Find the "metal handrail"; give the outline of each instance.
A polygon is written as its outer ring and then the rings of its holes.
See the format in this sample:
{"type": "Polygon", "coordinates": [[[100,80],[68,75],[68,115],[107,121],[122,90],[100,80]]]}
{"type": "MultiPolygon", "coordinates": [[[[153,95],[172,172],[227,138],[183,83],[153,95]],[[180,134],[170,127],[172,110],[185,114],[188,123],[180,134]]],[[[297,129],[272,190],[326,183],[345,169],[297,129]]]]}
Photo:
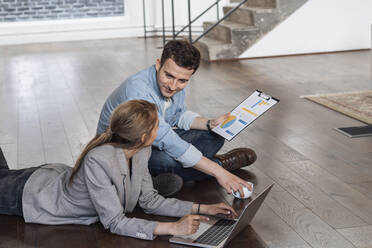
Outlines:
{"type": "Polygon", "coordinates": [[[144,35],[145,40],[147,37],[147,31],[146,27],[147,29],[146,22],[146,13],[145,4],[145,0],[142,1],[143,7],[142,5],[143,9],[143,19],[144,35]]]}
{"type": "MultiPolygon", "coordinates": [[[[193,23],[202,16],[208,11],[216,5],[219,6],[218,3],[222,0],[218,0],[210,6],[204,11],[191,21],[190,21],[188,25],[185,26],[176,33],[175,36],[176,37],[182,32],[186,29],[193,23]]],[[[219,18],[219,11],[217,7],[217,14],[218,20],[219,18]]]]}
{"type": "MultiPolygon", "coordinates": [[[[223,21],[239,8],[243,4],[249,0],[243,0],[233,8],[229,11],[220,19],[219,8],[219,2],[222,0],[217,0],[200,14],[198,16],[191,20],[191,7],[190,0],[188,0],[188,24],[183,27],[178,31],[176,32],[175,28],[174,11],[174,0],[171,0],[172,20],[172,36],[173,40],[187,29],[188,29],[188,34],[190,43],[195,43],[211,31],[215,27],[223,21]],[[192,38],[192,24],[202,16],[214,6],[218,7],[217,8],[217,22],[210,27],[199,36],[193,41],[192,38]]],[[[162,28],[163,46],[165,43],[165,33],[170,31],[165,30],[164,0],[161,0],[162,10],[162,28]]],[[[143,0],[143,9],[144,31],[144,38],[147,38],[147,33],[152,32],[157,32],[157,30],[151,31],[146,29],[146,19],[145,4],[145,0],[143,0]]]]}
{"type": "Polygon", "coordinates": [[[162,25],[163,41],[163,46],[165,43],[165,23],[164,8],[164,0],[161,1],[162,5],[162,25]]]}
{"type": "Polygon", "coordinates": [[[241,8],[239,7],[249,0],[242,0],[241,2],[232,9],[226,13],[223,17],[210,27],[198,37],[193,41],[189,41],[194,44],[207,34],[215,27],[223,21],[239,8],[241,8]]]}

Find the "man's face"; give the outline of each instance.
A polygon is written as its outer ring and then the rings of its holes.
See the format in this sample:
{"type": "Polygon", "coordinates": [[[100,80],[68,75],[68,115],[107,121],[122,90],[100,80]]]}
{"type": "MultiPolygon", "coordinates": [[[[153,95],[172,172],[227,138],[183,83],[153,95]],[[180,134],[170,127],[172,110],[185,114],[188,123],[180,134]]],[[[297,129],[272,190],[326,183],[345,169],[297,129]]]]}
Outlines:
{"type": "Polygon", "coordinates": [[[193,70],[189,70],[189,69],[178,66],[173,60],[169,58],[165,62],[162,67],[159,59],[156,61],[157,79],[158,86],[161,92],[164,97],[171,97],[186,87],[189,80],[193,74],[193,70]]]}

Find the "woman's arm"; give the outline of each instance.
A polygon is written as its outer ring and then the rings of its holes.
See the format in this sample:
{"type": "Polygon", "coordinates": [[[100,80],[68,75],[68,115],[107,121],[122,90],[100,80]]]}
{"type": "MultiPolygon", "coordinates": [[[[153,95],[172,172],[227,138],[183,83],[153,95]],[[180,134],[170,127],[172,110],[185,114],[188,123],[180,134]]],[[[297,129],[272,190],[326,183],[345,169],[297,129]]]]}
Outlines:
{"type": "MultiPolygon", "coordinates": [[[[197,215],[186,215],[176,222],[158,223],[154,231],[154,235],[189,235],[194,233],[198,230],[200,223],[203,220],[208,222],[209,218],[205,216],[197,215]]],[[[233,217],[237,217],[237,214],[234,209],[230,206],[224,203],[212,204],[207,205],[203,204],[198,204],[194,203],[192,207],[192,214],[203,214],[214,215],[219,214],[232,215],[233,217]]]]}
{"type": "Polygon", "coordinates": [[[120,235],[121,235],[150,240],[154,239],[154,231],[159,222],[157,222],[134,218],[129,218],[125,216],[124,210],[119,198],[116,188],[112,183],[104,168],[108,168],[108,163],[105,159],[98,157],[91,157],[88,155],[85,159],[82,168],[84,175],[91,202],[92,202],[97,213],[100,221],[106,229],[110,229],[111,232],[120,235]]]}
{"type": "Polygon", "coordinates": [[[208,217],[197,215],[186,215],[176,222],[162,223],[158,223],[154,231],[155,236],[156,235],[189,235],[194,233],[198,230],[200,223],[201,220],[208,221],[209,219],[208,217]]]}
{"type": "Polygon", "coordinates": [[[200,214],[215,215],[217,214],[230,215],[235,218],[238,216],[238,215],[234,209],[232,207],[227,204],[223,203],[219,203],[215,204],[200,204],[198,208],[199,209],[198,212],[200,214]]]}
{"type": "Polygon", "coordinates": [[[139,198],[139,206],[143,209],[145,213],[176,217],[181,217],[186,215],[191,214],[193,205],[193,203],[189,201],[184,201],[173,198],[164,198],[163,196],[159,195],[157,191],[153,188],[152,178],[148,170],[147,165],[145,165],[143,177],[141,187],[141,192],[139,198]]]}

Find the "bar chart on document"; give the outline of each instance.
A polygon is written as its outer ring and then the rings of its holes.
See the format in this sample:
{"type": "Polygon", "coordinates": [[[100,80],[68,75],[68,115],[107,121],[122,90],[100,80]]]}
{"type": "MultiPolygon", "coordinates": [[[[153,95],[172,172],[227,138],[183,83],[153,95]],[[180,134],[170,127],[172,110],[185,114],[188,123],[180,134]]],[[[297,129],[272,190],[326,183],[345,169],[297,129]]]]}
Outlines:
{"type": "Polygon", "coordinates": [[[246,99],[233,110],[228,118],[222,123],[218,126],[212,129],[214,132],[220,135],[229,141],[234,137],[246,127],[254,121],[265,112],[277,103],[279,102],[279,100],[270,96],[269,96],[258,90],[256,90],[253,94],[246,99]]]}

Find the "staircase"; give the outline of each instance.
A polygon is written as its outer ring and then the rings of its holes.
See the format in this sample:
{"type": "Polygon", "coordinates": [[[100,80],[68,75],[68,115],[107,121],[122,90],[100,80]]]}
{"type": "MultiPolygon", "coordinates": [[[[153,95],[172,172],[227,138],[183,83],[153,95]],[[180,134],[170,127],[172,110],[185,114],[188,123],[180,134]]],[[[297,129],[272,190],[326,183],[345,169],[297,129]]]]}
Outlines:
{"type": "MultiPolygon", "coordinates": [[[[202,59],[209,61],[232,59],[236,59],[245,51],[259,40],[281,22],[303,5],[307,0],[248,0],[248,1],[215,27],[207,34],[194,44],[201,52],[202,59]]],[[[230,0],[232,6],[227,6],[223,7],[224,14],[230,11],[239,0],[230,0]]],[[[216,22],[204,22],[203,27],[205,31],[216,22]]]]}

